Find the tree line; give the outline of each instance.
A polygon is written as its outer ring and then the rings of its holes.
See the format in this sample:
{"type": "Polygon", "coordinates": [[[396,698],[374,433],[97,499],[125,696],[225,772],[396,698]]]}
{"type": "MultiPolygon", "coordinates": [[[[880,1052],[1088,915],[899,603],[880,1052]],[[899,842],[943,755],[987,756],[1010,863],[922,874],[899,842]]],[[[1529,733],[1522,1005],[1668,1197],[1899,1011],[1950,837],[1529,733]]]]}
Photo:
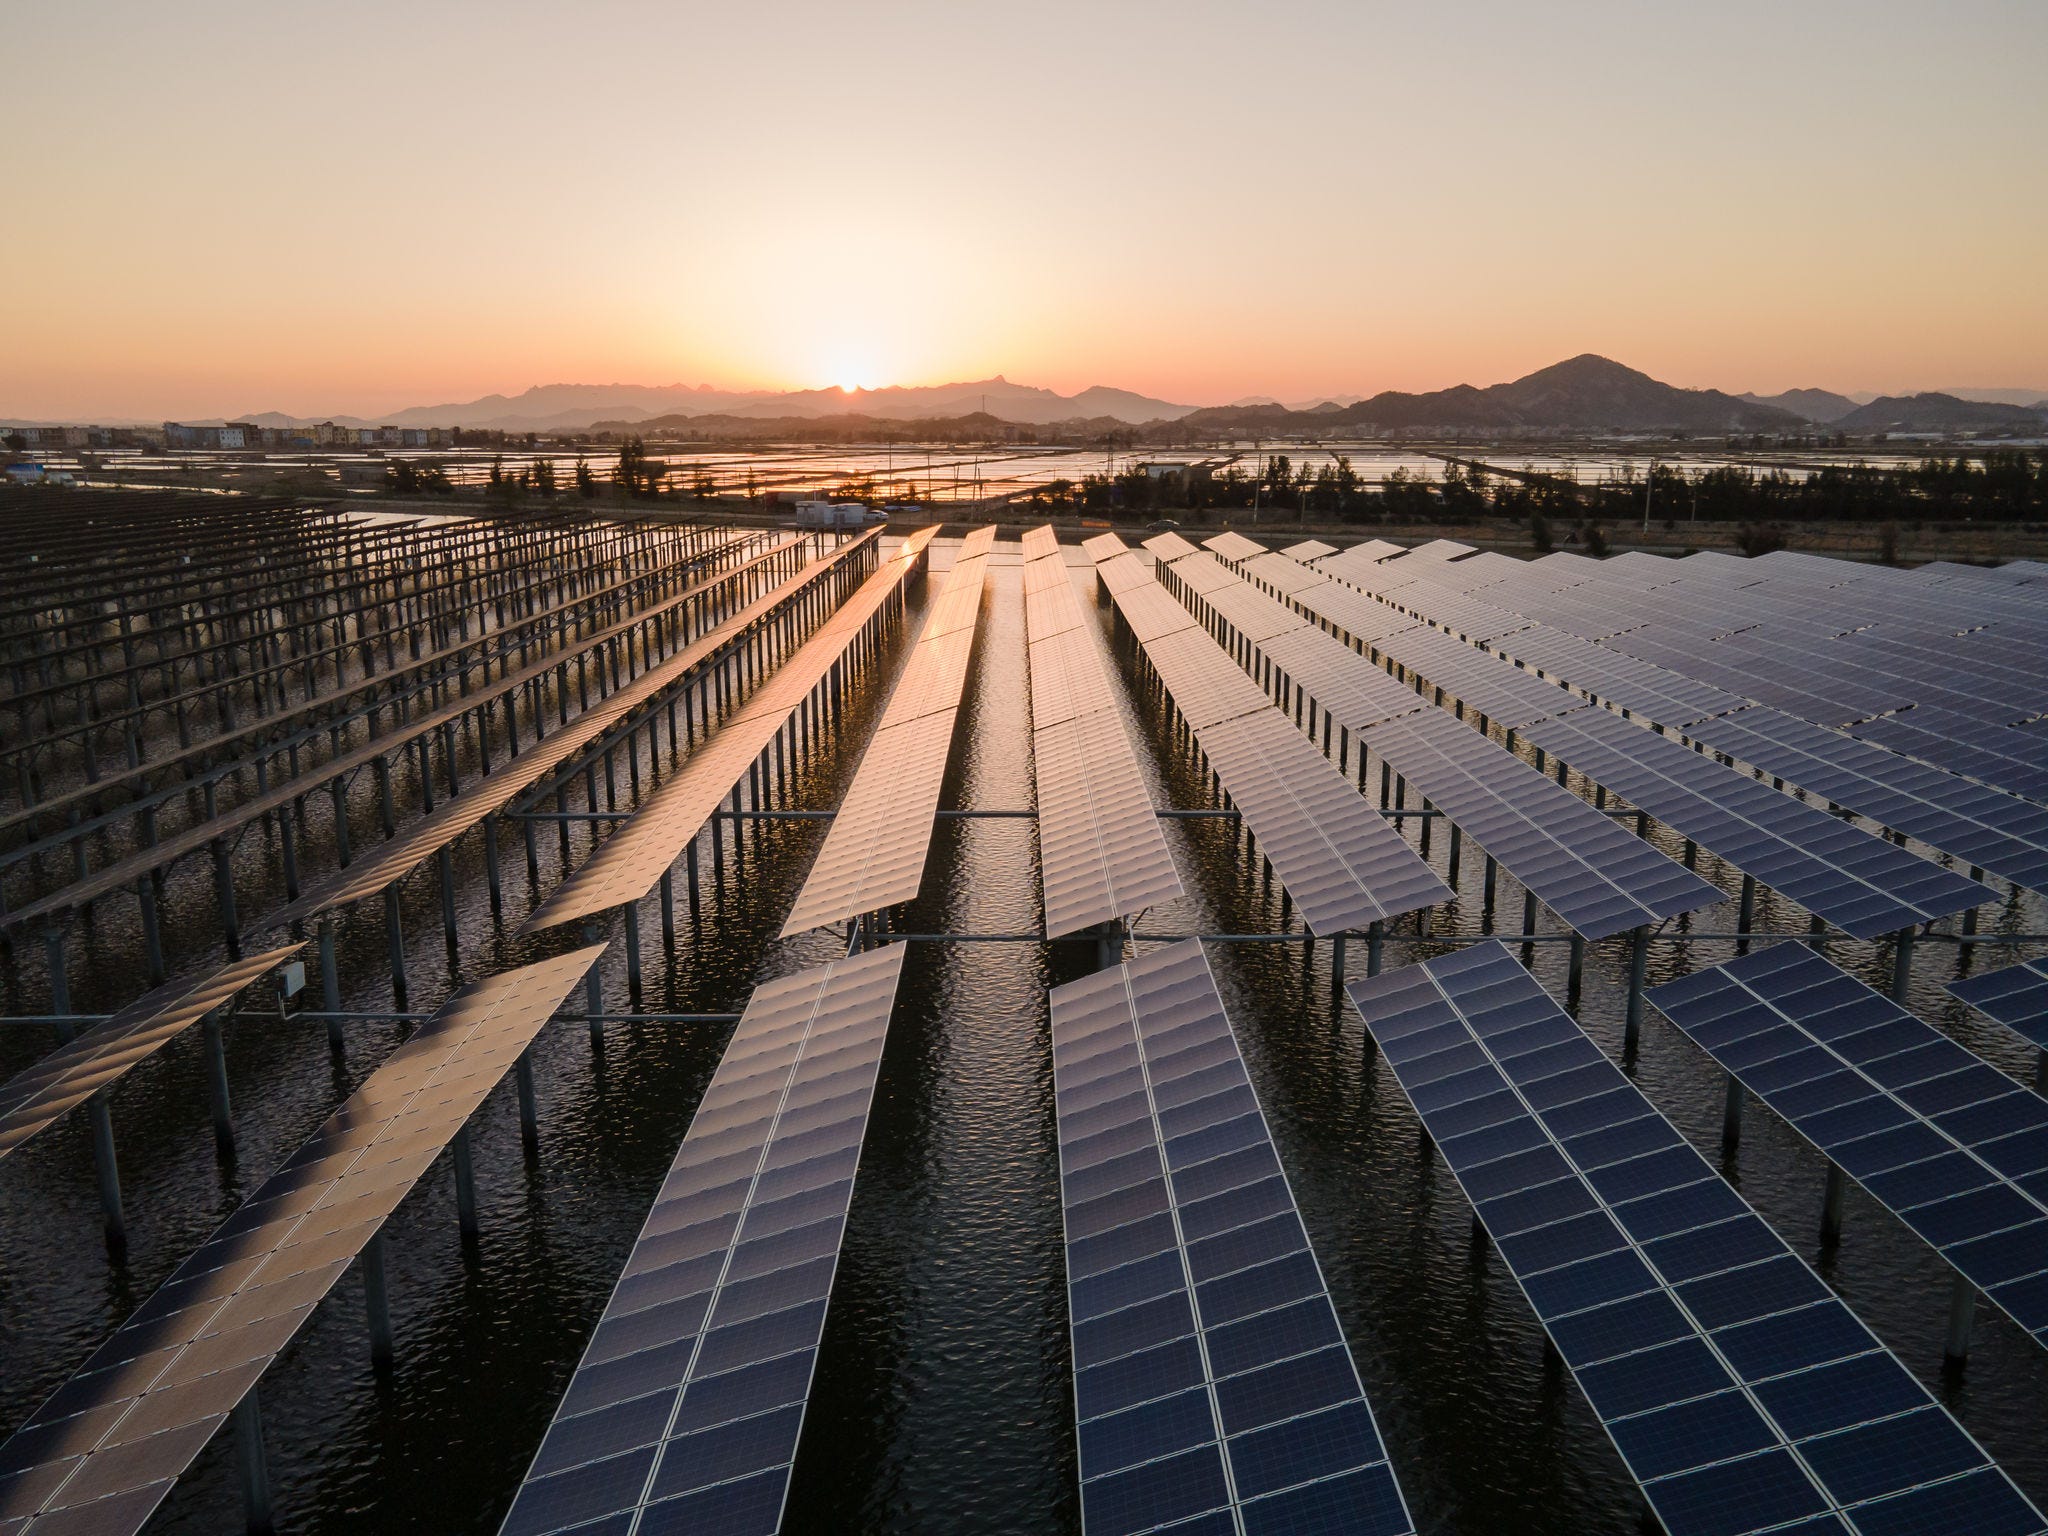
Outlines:
{"type": "Polygon", "coordinates": [[[1529,523],[1533,535],[1543,528],[1652,517],[1668,525],[1693,519],[1726,523],[2014,521],[2048,521],[2048,452],[1996,450],[1975,458],[1935,456],[1904,466],[1826,466],[1798,476],[1786,470],[1720,466],[1693,476],[1661,462],[1639,477],[1632,468],[1589,485],[1531,471],[1504,473],[1448,462],[1440,479],[1398,468],[1377,484],[1365,483],[1341,453],[1314,466],[1274,453],[1254,472],[1235,462],[1213,472],[1196,467],[1160,475],[1139,464],[1113,474],[1049,482],[1028,498],[1034,509],[1137,520],[1214,512],[1271,516],[1272,520],[1453,525],[1500,519],[1529,523]]]}

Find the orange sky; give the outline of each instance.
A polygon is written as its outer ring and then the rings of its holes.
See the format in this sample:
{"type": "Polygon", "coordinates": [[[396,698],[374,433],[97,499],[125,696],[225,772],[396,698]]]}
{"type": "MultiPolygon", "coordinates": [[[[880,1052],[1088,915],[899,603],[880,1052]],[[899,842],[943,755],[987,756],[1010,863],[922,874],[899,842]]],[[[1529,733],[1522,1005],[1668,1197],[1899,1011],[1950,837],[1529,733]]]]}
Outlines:
{"type": "Polygon", "coordinates": [[[2033,1],[1763,5],[1055,4],[1021,8],[748,4],[177,6],[84,0],[12,17],[0,139],[13,147],[8,237],[0,241],[0,416],[45,419],[377,412],[560,381],[776,387],[1008,377],[1069,392],[1100,382],[1194,403],[1497,382],[1582,351],[1599,351],[1677,383],[1734,389],[2048,386],[2047,7],[2033,1]]]}

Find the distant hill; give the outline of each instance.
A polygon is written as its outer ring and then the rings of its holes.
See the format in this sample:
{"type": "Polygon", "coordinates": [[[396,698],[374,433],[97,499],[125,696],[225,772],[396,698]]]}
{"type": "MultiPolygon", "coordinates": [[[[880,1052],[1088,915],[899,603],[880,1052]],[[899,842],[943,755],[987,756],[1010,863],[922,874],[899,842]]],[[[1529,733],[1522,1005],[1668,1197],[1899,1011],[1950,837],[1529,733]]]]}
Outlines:
{"type": "Polygon", "coordinates": [[[1737,397],[1750,403],[1783,409],[1814,423],[1832,424],[1856,410],[1859,402],[1846,396],[1818,388],[1796,388],[1771,396],[1762,396],[1746,393],[1737,397]]]}
{"type": "Polygon", "coordinates": [[[1418,394],[1391,391],[1333,409],[1298,412],[1279,407],[1223,408],[1191,413],[1183,421],[1192,431],[1286,431],[1292,429],[1348,427],[1366,431],[1412,429],[1573,431],[1577,430],[1662,431],[1713,434],[1735,431],[1784,431],[1804,425],[1804,419],[1789,411],[1712,390],[1682,390],[1605,358],[1587,353],[1505,384],[1479,388],[1467,385],[1418,394]]]}
{"type": "MultiPolygon", "coordinates": [[[[480,428],[516,432],[586,431],[601,422],[635,424],[659,418],[717,416],[778,418],[859,415],[875,419],[914,420],[956,418],[984,409],[1003,420],[1038,425],[1079,418],[1110,417],[1125,425],[1180,418],[1193,408],[1097,385],[1068,398],[1050,390],[1015,384],[1000,377],[942,385],[845,391],[837,388],[784,392],[732,392],[679,384],[662,386],[554,384],[534,387],[517,396],[489,395],[473,401],[407,408],[369,422],[336,417],[337,424],[480,428]]],[[[317,419],[262,413],[243,418],[274,426],[303,425],[317,419]]]]}
{"type": "Polygon", "coordinates": [[[1883,397],[1862,406],[1834,423],[1841,430],[1852,433],[1989,431],[2038,432],[2048,425],[2041,406],[2025,406],[1966,400],[1942,393],[1924,393],[1901,397],[1883,397]]]}
{"type": "Polygon", "coordinates": [[[857,412],[826,415],[770,415],[736,414],[677,415],[631,420],[607,420],[594,423],[589,430],[617,435],[656,435],[711,441],[735,440],[876,443],[898,440],[917,442],[964,442],[1036,441],[1039,429],[1054,425],[1064,437],[1087,441],[1127,430],[1131,424],[1117,417],[1070,418],[1054,423],[1023,423],[999,417],[990,412],[973,411],[949,417],[898,418],[857,412]]]}

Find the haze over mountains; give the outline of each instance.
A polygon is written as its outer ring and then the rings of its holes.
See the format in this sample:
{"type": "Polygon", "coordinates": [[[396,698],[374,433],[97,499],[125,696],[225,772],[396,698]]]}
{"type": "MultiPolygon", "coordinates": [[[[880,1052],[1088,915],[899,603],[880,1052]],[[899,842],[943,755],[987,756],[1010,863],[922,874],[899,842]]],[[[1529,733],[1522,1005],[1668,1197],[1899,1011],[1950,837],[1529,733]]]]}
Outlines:
{"type": "Polygon", "coordinates": [[[456,427],[546,433],[599,429],[620,432],[694,426],[704,431],[801,429],[803,422],[842,418],[855,423],[960,422],[980,417],[1023,426],[1183,423],[1196,434],[1432,430],[1518,433],[1624,432],[1700,434],[1797,432],[1818,425],[1849,432],[2040,432],[2048,412],[2048,391],[1995,389],[1880,397],[1808,388],[1767,396],[1678,388],[1603,357],[1585,354],[1504,384],[1413,393],[1396,391],[1285,404],[1267,397],[1248,397],[1224,406],[1196,407],[1101,385],[1067,396],[1003,378],[868,390],[724,391],[701,385],[552,384],[471,401],[412,407],[379,418],[309,418],[266,412],[231,418],[280,428],[329,419],[346,426],[456,427]]]}

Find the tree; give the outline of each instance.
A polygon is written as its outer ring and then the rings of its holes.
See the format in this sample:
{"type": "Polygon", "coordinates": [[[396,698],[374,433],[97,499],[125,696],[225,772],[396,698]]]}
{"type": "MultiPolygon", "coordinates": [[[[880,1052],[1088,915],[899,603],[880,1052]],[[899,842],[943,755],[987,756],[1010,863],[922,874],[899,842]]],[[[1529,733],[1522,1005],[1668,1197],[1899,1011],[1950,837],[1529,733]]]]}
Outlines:
{"type": "Polygon", "coordinates": [[[579,453],[574,466],[574,482],[579,495],[586,500],[595,499],[599,492],[598,483],[585,458],[579,453]]]}
{"type": "Polygon", "coordinates": [[[535,460],[532,467],[532,486],[541,497],[550,499],[556,494],[557,484],[554,466],[551,459],[543,457],[535,460]]]}
{"type": "Polygon", "coordinates": [[[1531,544],[1538,554],[1548,554],[1555,549],[1555,538],[1550,522],[1541,511],[1533,511],[1528,519],[1531,544]]]}
{"type": "Polygon", "coordinates": [[[4,439],[6,448],[14,452],[26,452],[28,445],[26,437],[21,432],[9,432],[4,439]]]}

